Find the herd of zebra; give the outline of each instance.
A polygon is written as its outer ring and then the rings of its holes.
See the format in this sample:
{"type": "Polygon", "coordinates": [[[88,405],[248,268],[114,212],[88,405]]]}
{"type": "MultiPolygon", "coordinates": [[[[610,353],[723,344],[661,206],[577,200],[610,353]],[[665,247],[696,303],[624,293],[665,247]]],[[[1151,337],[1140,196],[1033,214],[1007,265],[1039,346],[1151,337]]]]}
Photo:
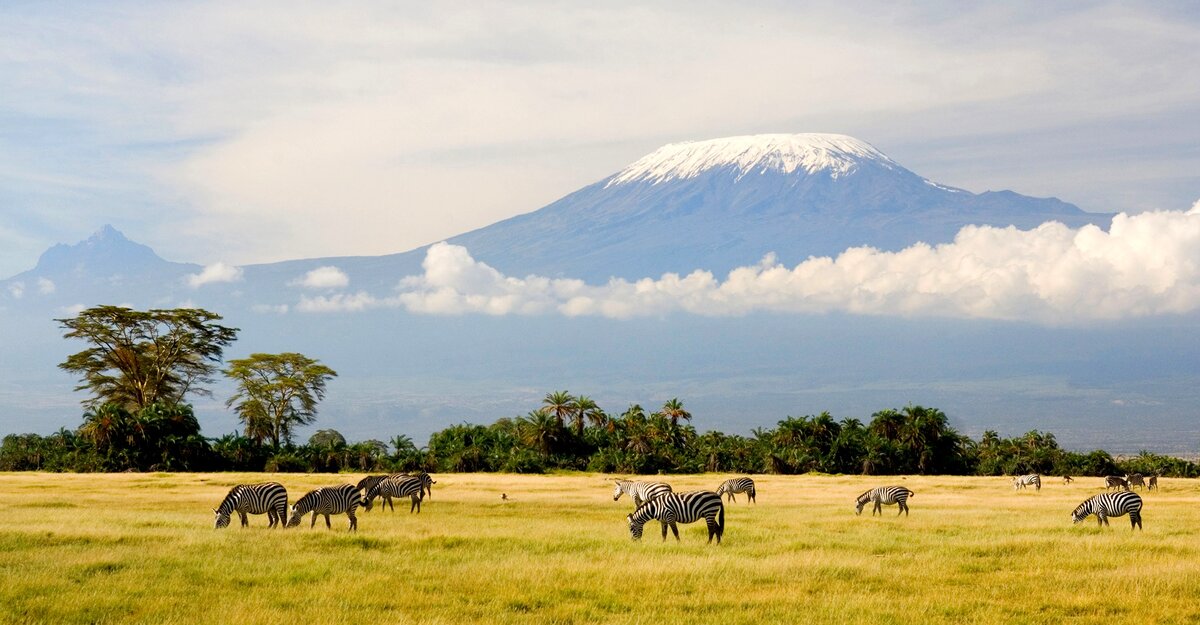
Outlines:
{"type": "MultiPolygon", "coordinates": [[[[357,529],[356,511],[360,506],[370,512],[377,497],[394,512],[392,499],[407,496],[411,499],[410,513],[420,513],[421,503],[436,483],[428,473],[368,476],[357,483],[318,488],[305,494],[289,508],[287,490],[277,482],[235,485],[215,510],[215,529],[227,527],[234,512],[238,513],[243,527],[248,525],[247,514],[267,514],[270,527],[296,527],[305,515],[312,513],[311,529],[319,516],[324,515],[327,528],[331,528],[330,515],[347,514],[350,532],[357,529]]],[[[740,477],[724,481],[715,491],[695,491],[676,493],[666,482],[616,480],[612,499],[617,502],[622,495],[629,495],[636,509],[626,517],[632,539],[641,540],[645,523],[654,519],[660,522],[664,542],[669,529],[679,541],[678,523],[686,524],[705,519],[710,545],[714,537],[720,545],[725,529],[724,497],[736,502],[735,494],[746,494],[749,503],[756,503],[756,486],[750,477],[740,477]]],[[[1157,474],[1147,479],[1139,474],[1105,477],[1105,488],[1117,491],[1101,493],[1086,500],[1071,513],[1075,524],[1094,514],[1100,526],[1107,526],[1109,517],[1129,515],[1132,529],[1141,529],[1142,498],[1132,491],[1133,486],[1157,489],[1157,474]]],[[[860,515],[867,503],[873,504],[872,516],[882,513],[882,505],[898,505],[897,516],[909,513],[907,501],[915,492],[903,486],[882,486],[866,491],[856,498],[856,514],[860,515]]],[[[1042,483],[1040,474],[1013,477],[1012,483],[1016,491],[1031,486],[1040,491],[1042,483]]],[[[1071,477],[1063,476],[1064,485],[1073,482],[1071,477]]]]}
{"type": "Polygon", "coordinates": [[[410,512],[420,513],[421,503],[426,495],[431,495],[432,485],[436,483],[428,473],[367,476],[355,484],[343,484],[315,489],[305,494],[290,507],[289,518],[288,495],[284,486],[277,482],[236,485],[231,489],[218,507],[213,509],[216,529],[227,527],[234,512],[239,515],[242,527],[248,526],[247,514],[267,514],[270,527],[296,527],[305,515],[312,513],[310,528],[314,527],[318,516],[323,514],[328,528],[332,528],[330,516],[336,514],[346,514],[349,520],[349,529],[354,532],[357,528],[356,510],[361,507],[370,512],[376,498],[382,499],[381,508],[386,505],[394,512],[393,497],[411,497],[410,512]]]}

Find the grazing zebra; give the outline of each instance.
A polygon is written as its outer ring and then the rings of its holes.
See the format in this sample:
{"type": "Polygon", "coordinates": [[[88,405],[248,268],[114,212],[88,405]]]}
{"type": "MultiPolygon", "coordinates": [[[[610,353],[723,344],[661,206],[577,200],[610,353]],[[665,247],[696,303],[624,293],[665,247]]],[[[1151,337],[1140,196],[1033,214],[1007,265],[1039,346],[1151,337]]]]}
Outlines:
{"type": "Polygon", "coordinates": [[[313,515],[310,528],[314,527],[318,515],[324,515],[327,524],[327,528],[331,528],[330,515],[346,513],[350,521],[349,530],[354,532],[358,526],[355,512],[362,502],[361,494],[355,485],[348,484],[319,488],[304,495],[291,507],[291,517],[286,527],[294,527],[299,525],[301,518],[306,514],[312,511],[313,515]]]}
{"type": "Polygon", "coordinates": [[[906,501],[908,497],[916,496],[914,492],[904,487],[898,486],[886,486],[876,488],[863,493],[856,500],[856,514],[860,515],[863,508],[869,502],[874,502],[872,517],[877,512],[882,516],[881,505],[889,505],[898,504],[899,508],[897,516],[903,513],[907,516],[909,511],[906,501]]]}
{"type": "Polygon", "coordinates": [[[1074,481],[1072,477],[1068,475],[1064,475],[1063,478],[1063,484],[1066,485],[1071,483],[1074,481]]]}
{"type": "Polygon", "coordinates": [[[1130,488],[1137,486],[1145,487],[1145,482],[1144,477],[1141,473],[1127,474],[1125,478],[1130,488]]]}
{"type": "Polygon", "coordinates": [[[665,542],[668,526],[679,541],[679,534],[676,523],[692,523],[704,517],[708,531],[708,541],[711,545],[714,535],[720,545],[725,525],[724,505],[721,496],[711,491],[695,491],[682,493],[667,493],[648,500],[627,516],[632,539],[641,540],[644,524],[654,518],[662,524],[662,537],[665,542]]]}
{"type": "Polygon", "coordinates": [[[1106,489],[1112,488],[1113,489],[1122,489],[1126,491],[1130,490],[1128,482],[1124,478],[1117,476],[1107,476],[1105,479],[1105,485],[1106,489]]]}
{"type": "Polygon", "coordinates": [[[1036,490],[1040,492],[1041,484],[1041,479],[1039,474],[1031,474],[1012,478],[1012,482],[1015,490],[1023,489],[1030,485],[1034,485],[1036,490]]]}
{"type": "Polygon", "coordinates": [[[741,477],[727,480],[720,485],[716,491],[718,495],[727,495],[730,501],[736,501],[735,493],[746,493],[750,502],[756,503],[756,490],[754,482],[750,477],[741,477]]]}
{"type": "Polygon", "coordinates": [[[287,491],[281,484],[273,482],[254,484],[242,484],[234,486],[225,497],[218,508],[212,509],[216,516],[214,529],[220,529],[229,525],[232,512],[236,511],[240,517],[242,527],[248,527],[247,514],[268,514],[269,527],[275,527],[277,523],[282,528],[287,519],[287,491]]]}
{"type": "Polygon", "coordinates": [[[1147,483],[1147,490],[1158,490],[1158,474],[1153,474],[1149,476],[1147,483]]]}
{"type": "Polygon", "coordinates": [[[616,480],[613,496],[614,501],[618,501],[622,494],[628,494],[637,507],[650,500],[672,492],[672,487],[668,484],[660,482],[655,482],[620,480],[616,480]]]}
{"type": "Polygon", "coordinates": [[[1139,495],[1128,491],[1112,493],[1102,493],[1089,498],[1077,507],[1072,513],[1073,519],[1076,524],[1084,520],[1088,515],[1096,514],[1099,526],[1109,526],[1108,518],[1129,514],[1131,523],[1131,530],[1135,528],[1142,529],[1141,511],[1143,503],[1139,495]]]}
{"type": "Polygon", "coordinates": [[[420,513],[421,502],[425,493],[425,486],[422,480],[416,476],[394,478],[390,477],[379,482],[369,490],[363,503],[364,509],[369,512],[373,506],[373,500],[377,497],[383,497],[385,504],[391,505],[393,512],[392,497],[410,496],[412,502],[410,513],[414,512],[420,513]]]}

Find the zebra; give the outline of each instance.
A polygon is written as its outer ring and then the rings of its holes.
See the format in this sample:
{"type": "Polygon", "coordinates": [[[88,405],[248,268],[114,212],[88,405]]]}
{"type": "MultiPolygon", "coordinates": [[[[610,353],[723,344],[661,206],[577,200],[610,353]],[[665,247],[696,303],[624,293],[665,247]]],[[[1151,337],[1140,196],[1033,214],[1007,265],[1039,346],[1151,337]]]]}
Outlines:
{"type": "Polygon", "coordinates": [[[1068,475],[1064,475],[1062,479],[1063,479],[1063,484],[1066,485],[1070,484],[1074,481],[1072,477],[1068,475]]]}
{"type": "Polygon", "coordinates": [[[1105,488],[1108,489],[1110,488],[1115,489],[1122,489],[1126,491],[1130,490],[1128,481],[1123,478],[1118,476],[1107,476],[1105,479],[1105,488]]]}
{"type": "Polygon", "coordinates": [[[1094,496],[1081,503],[1072,513],[1074,523],[1077,524],[1085,519],[1088,515],[1095,514],[1098,521],[1098,525],[1109,526],[1108,518],[1128,514],[1131,522],[1131,529],[1142,529],[1141,511],[1143,504],[1141,497],[1133,492],[1125,491],[1112,493],[1102,493],[1094,496]]]}
{"type": "Polygon", "coordinates": [[[1135,473],[1133,474],[1127,474],[1125,478],[1130,488],[1137,486],[1145,487],[1145,480],[1143,475],[1139,473],[1135,473]]]}
{"type": "Polygon", "coordinates": [[[218,507],[212,510],[216,514],[214,529],[228,527],[232,512],[236,511],[240,517],[242,527],[248,527],[247,514],[268,514],[269,527],[275,527],[277,523],[282,528],[287,519],[287,493],[285,488],[276,482],[253,484],[240,484],[233,487],[218,507]]]}
{"type": "Polygon", "coordinates": [[[1012,482],[1015,490],[1025,489],[1030,484],[1034,485],[1036,490],[1040,492],[1041,484],[1041,479],[1039,474],[1031,474],[1012,478],[1012,482]]]}
{"type": "Polygon", "coordinates": [[[1158,490],[1158,474],[1153,474],[1148,477],[1147,483],[1147,490],[1158,490]]]}
{"type": "Polygon", "coordinates": [[[672,492],[672,487],[668,484],[660,482],[632,481],[628,480],[616,480],[613,496],[614,501],[618,501],[622,494],[628,494],[633,500],[635,508],[650,500],[672,492]]]}
{"type": "Polygon", "coordinates": [[[627,516],[632,540],[641,540],[644,524],[653,519],[659,520],[662,527],[662,537],[665,542],[668,526],[678,541],[680,540],[676,523],[692,523],[704,517],[707,525],[709,545],[715,535],[718,546],[722,539],[725,526],[724,506],[721,495],[710,491],[694,491],[682,493],[667,493],[648,500],[627,516]]]}
{"type": "Polygon", "coordinates": [[[324,515],[327,524],[327,528],[331,528],[330,515],[346,513],[350,521],[349,530],[354,532],[357,528],[357,520],[355,512],[362,502],[361,494],[356,486],[352,484],[343,484],[335,486],[319,488],[306,494],[291,506],[291,517],[286,527],[294,527],[299,525],[301,518],[306,514],[312,511],[313,515],[310,528],[314,527],[318,515],[324,515]]]}
{"type": "Polygon", "coordinates": [[[881,505],[887,505],[898,504],[899,508],[897,516],[903,513],[907,516],[909,511],[906,501],[908,497],[916,496],[914,492],[904,487],[898,486],[885,486],[866,491],[856,499],[856,514],[860,515],[863,508],[869,502],[874,502],[872,517],[877,512],[882,516],[881,505]]]}
{"type": "Polygon", "coordinates": [[[394,511],[394,505],[392,505],[392,497],[410,496],[412,502],[410,513],[414,512],[420,513],[421,503],[425,494],[425,483],[417,476],[396,477],[390,477],[379,482],[368,491],[363,503],[364,509],[369,512],[373,506],[373,500],[377,497],[383,497],[383,501],[394,511]]]}
{"type": "Polygon", "coordinates": [[[369,475],[358,482],[357,487],[362,493],[364,497],[370,489],[384,480],[390,478],[418,477],[422,483],[424,491],[431,497],[431,486],[436,483],[429,474],[422,471],[413,476],[407,472],[384,475],[369,475]]]}
{"type": "Polygon", "coordinates": [[[730,501],[736,501],[735,497],[735,493],[746,493],[750,502],[756,503],[756,490],[754,482],[750,477],[741,477],[727,480],[720,485],[716,491],[720,495],[727,495],[730,501]]]}

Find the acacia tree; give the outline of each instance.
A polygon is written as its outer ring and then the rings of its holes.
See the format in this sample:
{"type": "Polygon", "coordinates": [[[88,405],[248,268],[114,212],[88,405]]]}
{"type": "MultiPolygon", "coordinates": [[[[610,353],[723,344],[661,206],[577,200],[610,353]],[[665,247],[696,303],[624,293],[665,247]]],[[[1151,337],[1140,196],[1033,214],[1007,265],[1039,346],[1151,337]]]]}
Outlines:
{"type": "Polygon", "coordinates": [[[238,391],[226,401],[226,406],[234,408],[246,428],[246,435],[260,442],[269,441],[272,447],[278,449],[282,443],[291,444],[293,428],[314,422],[316,418],[316,406],[324,397],[327,380],[338,375],[335,371],[315,360],[298,353],[264,354],[256,353],[247,358],[231,360],[224,374],[237,383],[238,391]]]}
{"type": "Polygon", "coordinates": [[[93,395],[82,402],[87,409],[110,403],[132,412],[140,411],[154,404],[172,405],[183,404],[186,394],[212,395],[203,385],[211,382],[225,348],[235,340],[238,329],[218,325],[221,315],[195,308],[137,310],[116,306],[99,306],[84,310],[73,318],[55,319],[65,331],[64,338],[85,340],[91,347],[68,357],[58,368],[81,376],[81,383],[75,390],[89,390],[93,395]]]}

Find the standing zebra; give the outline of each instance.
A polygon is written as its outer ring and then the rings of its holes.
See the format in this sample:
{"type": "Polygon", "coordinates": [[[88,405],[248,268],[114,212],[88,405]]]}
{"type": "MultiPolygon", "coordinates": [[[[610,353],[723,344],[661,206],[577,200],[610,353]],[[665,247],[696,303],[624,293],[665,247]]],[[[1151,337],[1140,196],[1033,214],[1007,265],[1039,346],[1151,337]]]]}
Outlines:
{"type": "Polygon", "coordinates": [[[370,489],[384,480],[390,478],[394,478],[415,477],[420,479],[422,483],[424,491],[431,497],[431,486],[436,483],[428,473],[422,471],[412,475],[406,472],[386,475],[369,475],[358,482],[357,487],[362,493],[364,497],[370,489]]]}
{"type": "Polygon", "coordinates": [[[363,506],[366,511],[370,511],[373,506],[373,500],[377,497],[383,497],[383,501],[394,511],[394,505],[392,505],[392,497],[410,496],[412,502],[410,513],[414,512],[420,513],[421,502],[425,493],[425,486],[422,480],[417,476],[407,476],[405,477],[389,477],[372,486],[365,498],[363,506]]]}
{"type": "Polygon", "coordinates": [[[1131,489],[1136,486],[1145,487],[1145,480],[1143,475],[1139,473],[1132,474],[1127,474],[1125,478],[1128,484],[1131,489]]]}
{"type": "Polygon", "coordinates": [[[229,525],[232,512],[236,511],[240,517],[242,527],[248,527],[247,514],[268,514],[269,527],[275,527],[277,523],[282,528],[287,519],[287,491],[281,484],[273,482],[254,484],[240,484],[233,487],[226,496],[218,508],[212,509],[216,516],[214,528],[219,529],[229,525]]]}
{"type": "Polygon", "coordinates": [[[1117,476],[1107,476],[1105,479],[1105,488],[1108,489],[1110,488],[1115,489],[1122,489],[1126,491],[1130,490],[1128,482],[1124,478],[1117,476]]]}
{"type": "Polygon", "coordinates": [[[1139,495],[1128,491],[1120,491],[1113,493],[1101,493],[1090,498],[1078,506],[1072,514],[1075,525],[1084,520],[1088,515],[1096,514],[1099,526],[1109,526],[1108,518],[1128,514],[1131,522],[1131,530],[1135,528],[1142,529],[1141,511],[1143,503],[1139,495]]]}
{"type": "Polygon", "coordinates": [[[616,480],[613,496],[614,501],[618,501],[622,494],[626,494],[630,496],[637,507],[650,500],[672,492],[672,488],[669,484],[658,482],[616,480]]]}
{"type": "Polygon", "coordinates": [[[692,523],[704,517],[708,531],[708,541],[711,545],[714,535],[720,545],[725,527],[724,506],[720,495],[710,491],[695,491],[682,493],[667,493],[649,500],[642,504],[632,513],[627,516],[632,539],[641,540],[644,524],[654,518],[662,524],[662,537],[665,542],[668,526],[679,542],[679,534],[676,523],[692,523]]]}
{"type": "Polygon", "coordinates": [[[735,493],[746,493],[750,502],[756,503],[756,490],[754,482],[750,477],[741,477],[727,480],[720,485],[716,491],[718,495],[727,495],[730,501],[736,501],[735,497],[735,493]]]}
{"type": "Polygon", "coordinates": [[[310,528],[314,527],[318,515],[324,515],[327,524],[327,528],[331,528],[330,515],[346,513],[350,521],[349,530],[354,532],[358,526],[355,512],[362,502],[361,494],[355,485],[348,484],[319,488],[304,495],[291,507],[291,517],[286,527],[294,527],[299,525],[301,518],[309,512],[313,513],[312,522],[310,528]]]}
{"type": "Polygon", "coordinates": [[[1030,485],[1034,485],[1036,490],[1040,492],[1041,484],[1041,479],[1039,474],[1031,474],[1012,478],[1012,482],[1015,490],[1023,489],[1030,485]]]}
{"type": "Polygon", "coordinates": [[[1153,474],[1149,476],[1147,483],[1147,490],[1158,490],[1158,474],[1153,474]]]}
{"type": "Polygon", "coordinates": [[[866,491],[856,499],[856,514],[860,515],[863,508],[869,502],[874,502],[872,516],[878,513],[882,516],[881,506],[898,504],[899,508],[897,516],[903,513],[907,516],[909,511],[906,501],[908,497],[916,496],[914,492],[904,487],[898,486],[885,486],[866,491]]]}

